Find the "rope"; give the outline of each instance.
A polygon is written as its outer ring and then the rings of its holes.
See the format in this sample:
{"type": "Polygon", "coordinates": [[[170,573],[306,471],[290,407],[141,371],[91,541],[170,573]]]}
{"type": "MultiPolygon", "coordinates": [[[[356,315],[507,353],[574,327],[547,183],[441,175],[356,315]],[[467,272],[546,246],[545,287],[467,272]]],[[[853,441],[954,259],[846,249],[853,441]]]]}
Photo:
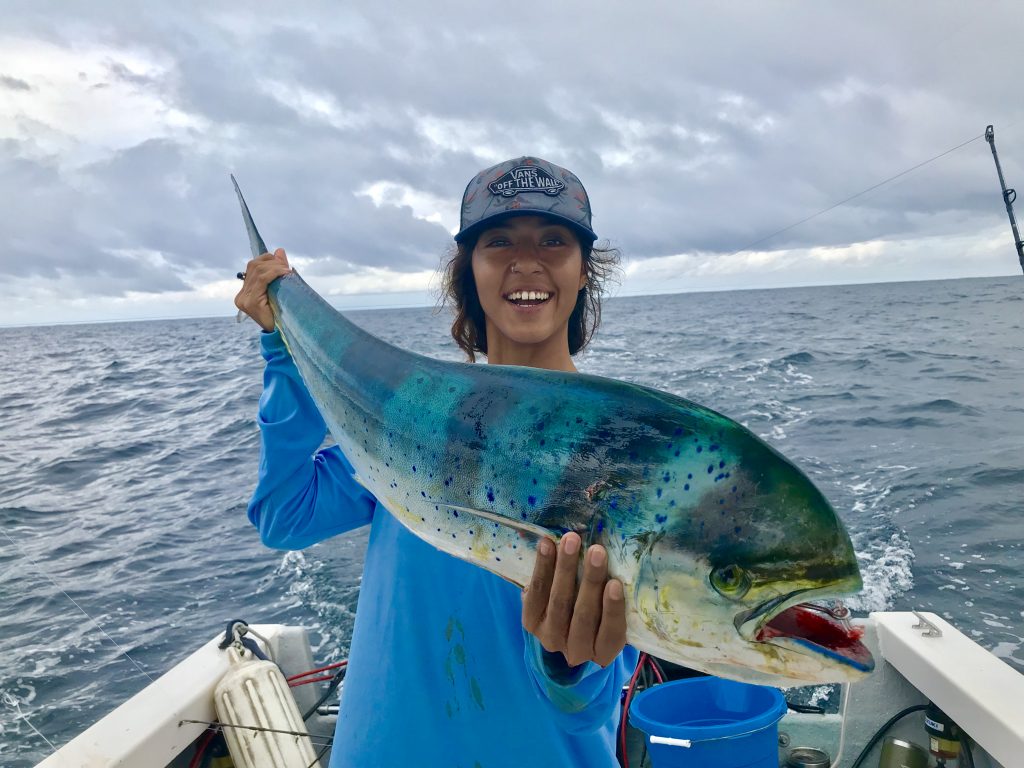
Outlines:
{"type": "Polygon", "coordinates": [[[260,726],[236,724],[214,721],[205,721],[185,719],[178,722],[179,728],[184,724],[201,724],[206,726],[206,730],[216,731],[223,728],[230,728],[260,732],[267,732],[287,735],[308,737],[315,746],[330,745],[333,741],[333,737],[322,737],[305,732],[277,729],[260,726]]]}

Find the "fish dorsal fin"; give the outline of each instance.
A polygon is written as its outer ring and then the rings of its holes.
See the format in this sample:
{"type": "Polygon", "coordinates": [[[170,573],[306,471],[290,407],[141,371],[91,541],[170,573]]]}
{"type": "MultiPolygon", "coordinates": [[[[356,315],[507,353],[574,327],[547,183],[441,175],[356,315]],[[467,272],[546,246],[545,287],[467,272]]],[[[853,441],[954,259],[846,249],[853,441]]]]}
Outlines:
{"type": "Polygon", "coordinates": [[[488,522],[505,526],[513,529],[525,536],[538,539],[543,538],[548,538],[557,544],[559,537],[555,532],[545,527],[509,518],[495,513],[451,504],[443,504],[442,506],[473,516],[488,522]]]}

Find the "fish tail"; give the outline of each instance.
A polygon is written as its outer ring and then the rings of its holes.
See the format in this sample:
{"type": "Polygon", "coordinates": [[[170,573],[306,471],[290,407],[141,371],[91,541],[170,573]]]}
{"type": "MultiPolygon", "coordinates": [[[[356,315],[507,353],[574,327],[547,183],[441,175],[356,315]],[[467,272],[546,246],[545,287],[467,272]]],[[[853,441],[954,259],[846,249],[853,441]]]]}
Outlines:
{"type": "Polygon", "coordinates": [[[238,197],[250,244],[253,258],[257,257],[268,252],[267,248],[255,225],[247,205],[237,182],[233,174],[230,177],[238,197]]]}

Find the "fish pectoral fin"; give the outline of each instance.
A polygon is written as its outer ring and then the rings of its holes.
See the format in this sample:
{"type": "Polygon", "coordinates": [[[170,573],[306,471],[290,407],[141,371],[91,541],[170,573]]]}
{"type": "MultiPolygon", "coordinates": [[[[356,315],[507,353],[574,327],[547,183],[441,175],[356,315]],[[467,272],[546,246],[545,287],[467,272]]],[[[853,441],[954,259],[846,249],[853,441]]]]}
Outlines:
{"type": "Polygon", "coordinates": [[[485,521],[514,529],[524,536],[537,539],[548,538],[557,543],[560,536],[550,529],[523,521],[514,520],[492,512],[481,510],[450,504],[442,504],[442,506],[473,516],[485,521]]]}

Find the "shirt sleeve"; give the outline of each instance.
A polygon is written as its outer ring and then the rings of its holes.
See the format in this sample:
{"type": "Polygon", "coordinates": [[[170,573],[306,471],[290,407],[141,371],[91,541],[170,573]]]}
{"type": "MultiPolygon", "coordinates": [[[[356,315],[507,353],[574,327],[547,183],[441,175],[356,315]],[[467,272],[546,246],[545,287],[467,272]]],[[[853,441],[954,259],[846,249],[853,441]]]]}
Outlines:
{"type": "Polygon", "coordinates": [[[577,667],[568,667],[563,655],[546,651],[537,638],[524,629],[526,667],[539,697],[550,705],[552,715],[565,731],[575,734],[591,733],[607,723],[617,712],[621,699],[621,690],[634,671],[639,657],[638,650],[627,645],[615,660],[604,669],[591,661],[577,667]]]}
{"type": "Polygon", "coordinates": [[[327,433],[327,427],[303,382],[279,331],[261,334],[261,352],[267,364],[264,373],[264,390],[260,398],[258,420],[261,437],[261,450],[257,485],[247,509],[249,519],[256,526],[265,545],[279,549],[300,549],[369,523],[376,505],[376,498],[354,480],[352,467],[337,445],[316,452],[327,433]]]}

